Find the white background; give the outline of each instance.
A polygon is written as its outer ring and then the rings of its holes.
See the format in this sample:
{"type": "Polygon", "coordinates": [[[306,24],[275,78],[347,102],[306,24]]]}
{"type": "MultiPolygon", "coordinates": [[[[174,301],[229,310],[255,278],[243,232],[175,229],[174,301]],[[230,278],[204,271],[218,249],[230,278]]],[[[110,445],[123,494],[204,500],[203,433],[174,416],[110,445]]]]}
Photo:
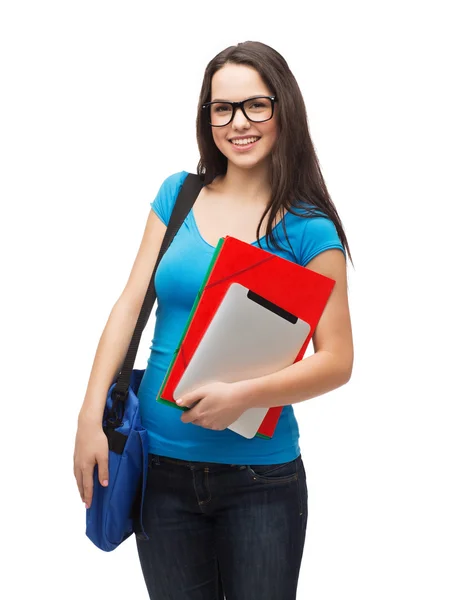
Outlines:
{"type": "MultiPolygon", "coordinates": [[[[195,172],[198,158],[195,136],[196,107],[204,70],[211,57],[227,46],[251,39],[270,44],[286,58],[303,91],[312,135],[327,185],[345,227],[355,264],[349,264],[349,290],[356,358],[351,381],[345,387],[295,406],[309,491],[309,520],[298,597],[315,600],[346,598],[353,600],[456,599],[456,416],[455,222],[450,214],[457,200],[455,180],[456,94],[451,2],[282,2],[274,3],[53,1],[27,2],[12,0],[0,4],[0,108],[2,311],[2,389],[1,596],[5,598],[147,598],[133,537],[113,553],[103,554],[84,536],[85,514],[71,470],[76,421],[98,341],[112,306],[124,287],[145,227],[150,204],[164,178],[180,170],[195,172]]],[[[153,332],[152,317],[143,335],[136,366],[144,369],[153,332]]]]}

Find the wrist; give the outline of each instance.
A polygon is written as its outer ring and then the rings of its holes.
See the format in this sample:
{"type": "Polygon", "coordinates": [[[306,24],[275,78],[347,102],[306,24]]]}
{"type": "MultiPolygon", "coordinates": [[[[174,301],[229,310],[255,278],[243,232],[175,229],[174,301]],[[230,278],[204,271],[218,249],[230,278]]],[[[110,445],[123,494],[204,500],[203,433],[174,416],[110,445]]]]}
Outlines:
{"type": "Polygon", "coordinates": [[[249,380],[244,380],[240,381],[235,384],[236,396],[238,401],[243,408],[248,408],[261,407],[261,399],[260,390],[259,379],[253,379],[249,380]]]}
{"type": "Polygon", "coordinates": [[[102,427],[102,416],[95,412],[84,408],[82,408],[78,416],[78,426],[89,427],[102,427]]]}

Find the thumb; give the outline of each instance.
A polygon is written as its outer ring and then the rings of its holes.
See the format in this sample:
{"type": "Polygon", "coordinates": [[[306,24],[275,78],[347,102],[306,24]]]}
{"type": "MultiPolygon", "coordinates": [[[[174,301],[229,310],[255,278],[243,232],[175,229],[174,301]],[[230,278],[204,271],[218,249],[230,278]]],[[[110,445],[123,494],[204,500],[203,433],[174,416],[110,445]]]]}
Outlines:
{"type": "Polygon", "coordinates": [[[188,408],[195,404],[199,400],[200,400],[202,396],[201,392],[197,389],[184,395],[180,398],[175,401],[177,405],[183,408],[188,408]]]}

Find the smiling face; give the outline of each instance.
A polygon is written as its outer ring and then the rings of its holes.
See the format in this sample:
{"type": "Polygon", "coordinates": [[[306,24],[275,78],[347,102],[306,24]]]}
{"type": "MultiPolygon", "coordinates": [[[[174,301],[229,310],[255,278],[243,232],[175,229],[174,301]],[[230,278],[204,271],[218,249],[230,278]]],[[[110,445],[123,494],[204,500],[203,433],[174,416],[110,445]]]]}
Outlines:
{"type": "MultiPolygon", "coordinates": [[[[211,127],[214,141],[219,150],[227,157],[228,161],[240,168],[249,169],[267,161],[277,137],[277,125],[275,112],[270,120],[260,123],[256,123],[247,119],[240,108],[238,108],[231,122],[223,127],[211,127]]],[[[258,72],[253,68],[247,65],[227,64],[213,75],[211,86],[211,100],[238,102],[256,96],[273,96],[272,90],[267,87],[258,72]]],[[[253,106],[253,111],[258,109],[253,106]]]]}

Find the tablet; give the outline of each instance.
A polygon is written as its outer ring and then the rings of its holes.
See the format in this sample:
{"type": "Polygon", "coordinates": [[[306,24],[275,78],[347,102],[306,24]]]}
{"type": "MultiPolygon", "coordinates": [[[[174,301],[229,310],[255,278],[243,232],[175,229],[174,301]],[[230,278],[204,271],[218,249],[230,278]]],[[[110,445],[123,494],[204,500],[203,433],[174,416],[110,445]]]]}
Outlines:
{"type": "MultiPolygon", "coordinates": [[[[213,382],[224,382],[228,383],[255,378],[270,374],[293,364],[310,331],[310,327],[308,323],[264,298],[238,283],[233,283],[229,287],[219,307],[174,391],[174,398],[177,399],[203,385],[213,382]]],[[[227,428],[247,438],[254,438],[269,408],[249,408],[234,422],[227,428]]]]}

